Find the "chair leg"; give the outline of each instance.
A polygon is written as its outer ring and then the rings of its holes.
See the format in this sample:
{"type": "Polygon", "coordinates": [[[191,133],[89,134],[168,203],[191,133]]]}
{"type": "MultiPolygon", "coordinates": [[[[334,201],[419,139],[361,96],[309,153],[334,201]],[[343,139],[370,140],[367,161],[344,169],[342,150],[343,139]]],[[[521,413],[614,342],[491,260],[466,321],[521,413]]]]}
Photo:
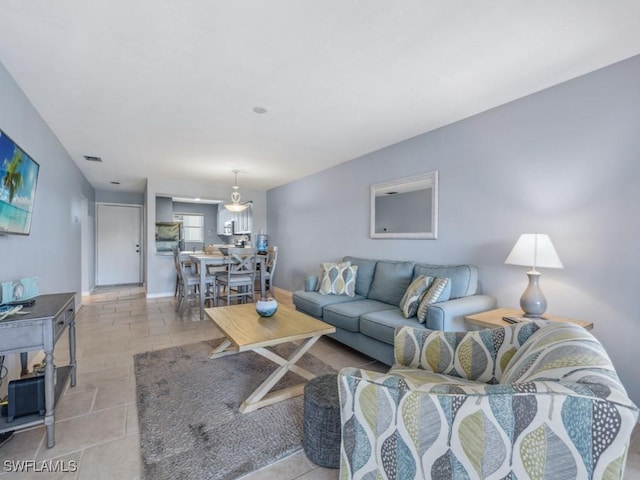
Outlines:
{"type": "Polygon", "coordinates": [[[178,314],[181,318],[182,315],[182,311],[184,302],[184,289],[181,290],[178,301],[177,310],[178,314]]]}
{"type": "MultiPolygon", "coordinates": [[[[180,296],[180,300],[178,312],[181,318],[184,314],[184,308],[188,302],[195,298],[195,291],[192,292],[191,288],[183,285],[182,291],[182,295],[180,296]]],[[[191,304],[188,305],[191,306],[191,304]]]]}

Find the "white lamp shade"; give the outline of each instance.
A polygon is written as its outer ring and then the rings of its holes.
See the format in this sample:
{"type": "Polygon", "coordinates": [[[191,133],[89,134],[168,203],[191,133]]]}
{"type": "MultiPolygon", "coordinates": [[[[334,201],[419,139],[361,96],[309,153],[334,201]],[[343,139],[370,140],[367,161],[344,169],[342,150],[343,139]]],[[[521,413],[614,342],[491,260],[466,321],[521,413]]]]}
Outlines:
{"type": "Polygon", "coordinates": [[[548,235],[544,234],[522,234],[506,259],[505,264],[519,265],[524,266],[532,266],[534,271],[537,267],[552,268],[564,268],[556,252],[548,235]]]}
{"type": "Polygon", "coordinates": [[[244,204],[237,204],[231,203],[233,204],[225,204],[224,207],[228,210],[232,212],[237,213],[242,212],[248,208],[248,205],[244,204]]]}

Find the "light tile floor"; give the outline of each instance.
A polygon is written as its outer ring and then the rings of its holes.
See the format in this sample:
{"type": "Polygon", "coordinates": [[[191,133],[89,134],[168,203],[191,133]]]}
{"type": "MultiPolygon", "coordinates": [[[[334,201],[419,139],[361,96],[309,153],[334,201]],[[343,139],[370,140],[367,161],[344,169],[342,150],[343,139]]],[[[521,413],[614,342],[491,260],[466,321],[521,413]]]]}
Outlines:
{"type": "MultiPolygon", "coordinates": [[[[0,479],[86,479],[133,480],[141,477],[138,424],[135,400],[135,381],[133,371],[133,354],[221,337],[219,330],[208,320],[199,321],[196,308],[182,319],[175,313],[174,298],[146,299],[141,286],[99,288],[93,295],[83,298],[83,305],[77,316],[78,370],[77,386],[66,391],[56,409],[56,446],[52,449],[46,449],[44,427],[18,432],[0,450],[0,479]],[[39,461],[60,460],[68,470],[74,462],[78,471],[63,473],[47,473],[43,472],[13,473],[4,471],[6,461],[39,461]]],[[[322,480],[338,478],[338,471],[319,467],[308,460],[304,453],[299,453],[247,476],[246,480],[276,479],[281,480],[322,480]]],[[[324,338],[310,350],[316,356],[337,369],[347,366],[358,366],[383,371],[386,367],[328,338],[324,338]]],[[[636,425],[627,465],[626,478],[640,478],[640,429],[636,425]]],[[[57,364],[63,364],[67,359],[68,347],[62,339],[56,349],[57,364]]],[[[280,298],[281,303],[291,299],[280,298]]]]}
{"type": "MultiPolygon", "coordinates": [[[[0,479],[87,479],[132,480],[141,477],[138,423],[135,399],[135,380],[133,370],[133,355],[138,353],[222,337],[221,333],[210,320],[198,320],[198,309],[194,308],[181,318],[176,314],[174,298],[146,299],[143,289],[138,286],[99,288],[93,295],[83,298],[83,305],[77,315],[77,386],[66,390],[56,409],[56,446],[51,449],[46,448],[44,426],[18,432],[0,450],[0,479]],[[6,472],[5,465],[6,461],[62,461],[59,465],[71,470],[72,462],[78,467],[76,472],[58,473],[35,472],[25,473],[6,472]]],[[[317,467],[302,452],[245,477],[252,480],[261,479],[336,479],[339,471],[317,467]]],[[[323,338],[311,349],[311,353],[337,369],[347,366],[360,366],[384,371],[387,367],[328,338],[323,338]]],[[[56,363],[61,365],[68,361],[68,344],[66,334],[57,344],[55,354],[56,363]]],[[[290,298],[279,298],[282,303],[290,303],[290,298]]]]}

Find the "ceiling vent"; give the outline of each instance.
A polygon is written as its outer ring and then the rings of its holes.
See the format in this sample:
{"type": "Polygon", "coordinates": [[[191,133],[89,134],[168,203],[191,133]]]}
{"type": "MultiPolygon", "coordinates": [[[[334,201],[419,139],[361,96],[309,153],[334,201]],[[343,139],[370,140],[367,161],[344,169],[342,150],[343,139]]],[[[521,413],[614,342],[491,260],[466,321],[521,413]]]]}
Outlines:
{"type": "Polygon", "coordinates": [[[84,155],[85,160],[92,162],[102,162],[102,161],[101,157],[96,156],[84,155]]]}

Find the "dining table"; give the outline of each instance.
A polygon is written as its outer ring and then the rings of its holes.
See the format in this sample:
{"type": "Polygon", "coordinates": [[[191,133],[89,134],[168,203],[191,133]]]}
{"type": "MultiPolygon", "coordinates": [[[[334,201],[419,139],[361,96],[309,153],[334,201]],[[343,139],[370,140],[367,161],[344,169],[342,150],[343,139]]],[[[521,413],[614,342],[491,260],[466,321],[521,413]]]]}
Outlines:
{"type": "MultiPolygon", "coordinates": [[[[229,257],[217,252],[209,254],[201,252],[196,253],[190,253],[191,265],[192,272],[198,273],[200,278],[199,291],[200,308],[199,313],[199,318],[204,320],[204,314],[206,290],[206,281],[207,271],[209,266],[224,266],[230,263],[229,257]]],[[[266,265],[267,255],[258,253],[256,256],[256,268],[258,269],[260,278],[260,297],[265,296],[266,290],[266,265]]]]}

